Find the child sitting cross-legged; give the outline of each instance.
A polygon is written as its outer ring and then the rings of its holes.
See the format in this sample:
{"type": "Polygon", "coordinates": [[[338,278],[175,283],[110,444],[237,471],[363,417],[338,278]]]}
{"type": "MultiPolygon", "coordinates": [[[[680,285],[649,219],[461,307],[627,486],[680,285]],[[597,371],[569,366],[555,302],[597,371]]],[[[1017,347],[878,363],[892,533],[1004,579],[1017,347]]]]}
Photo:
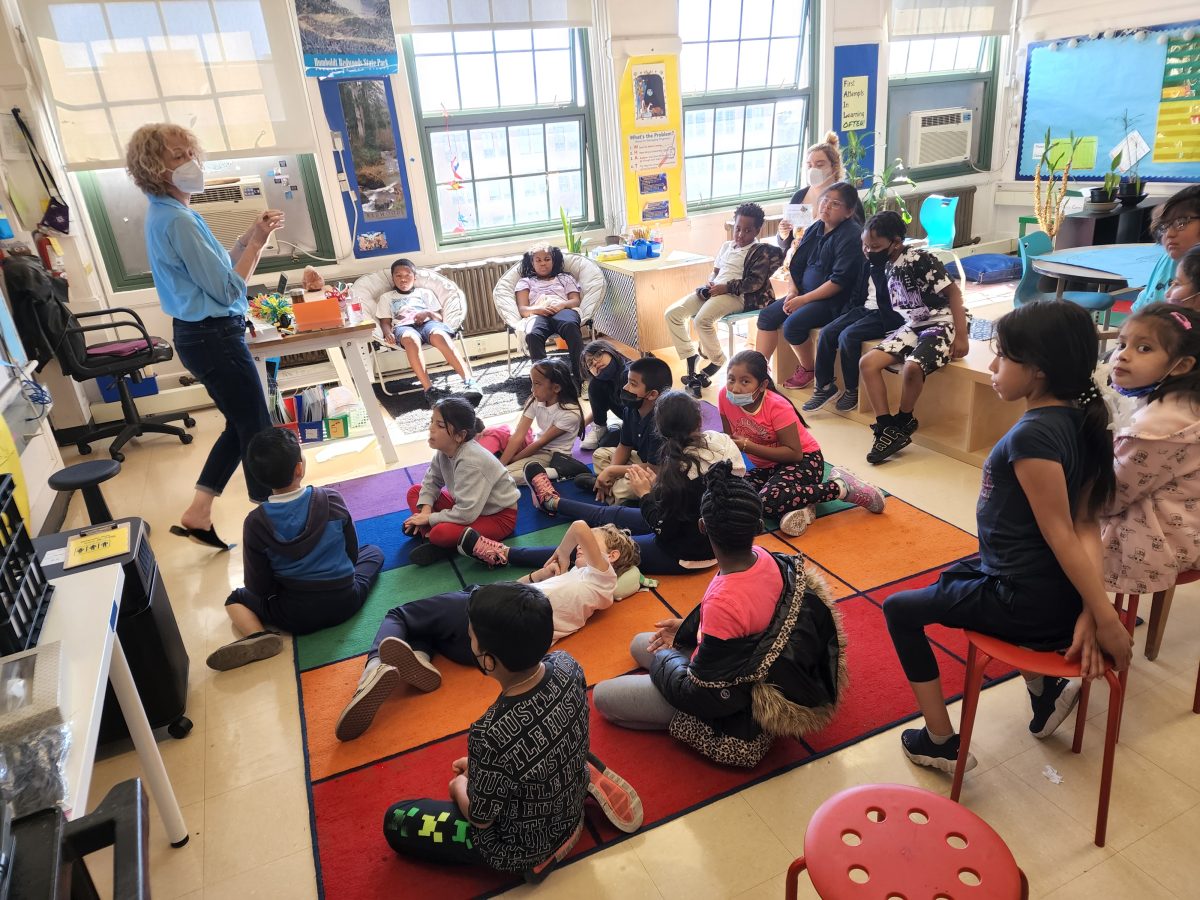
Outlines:
{"type": "Polygon", "coordinates": [[[304,485],[305,463],[296,435],[286,429],[272,428],[255,435],[248,444],[245,464],[255,479],[272,489],[272,496],[248,515],[243,530],[244,587],[234,589],[224,604],[234,628],[245,637],[217,649],[206,660],[210,669],[227,670],[279,654],[283,644],[278,629],[295,634],[306,634],[342,623],[360,610],[385,561],[381,549],[372,545],[359,546],[353,519],[337,490],[304,485]]]}
{"type": "MultiPolygon", "coordinates": [[[[472,591],[455,591],[405,603],[390,610],[378,630],[355,693],[335,726],[338,739],[343,741],[357,738],[370,726],[379,707],[401,682],[425,691],[435,690],[441,686],[441,674],[431,661],[437,653],[462,665],[475,665],[467,633],[467,613],[472,591]]],[[[595,529],[578,520],[569,526],[567,533],[548,559],[541,559],[538,570],[520,579],[520,583],[535,583],[550,601],[553,614],[553,641],[557,641],[582,628],[593,612],[612,606],[619,576],[639,562],[638,547],[627,533],[610,524],[595,529]]]]}
{"type": "Polygon", "coordinates": [[[586,681],[579,663],[564,651],[548,652],[554,635],[553,608],[536,586],[504,582],[477,587],[467,603],[466,634],[472,663],[500,685],[500,696],[468,730],[467,755],[453,762],[448,800],[417,799],[394,802],[385,812],[382,832],[395,852],[431,861],[463,865],[481,865],[502,871],[523,873],[527,881],[538,882],[569,853],[582,833],[585,797],[592,796],[613,824],[629,833],[641,826],[642,806],[636,791],[589,752],[589,714],[586,681]]]}
{"type": "MultiPolygon", "coordinates": [[[[585,417],[579,400],[578,392],[569,367],[559,360],[544,359],[533,364],[530,371],[531,395],[499,458],[517,484],[524,483],[523,469],[531,462],[536,462],[552,470],[551,478],[566,478],[590,473],[586,466],[571,456],[575,438],[583,434],[585,417]]],[[[498,426],[495,430],[500,434],[504,426],[498,426]]]]}

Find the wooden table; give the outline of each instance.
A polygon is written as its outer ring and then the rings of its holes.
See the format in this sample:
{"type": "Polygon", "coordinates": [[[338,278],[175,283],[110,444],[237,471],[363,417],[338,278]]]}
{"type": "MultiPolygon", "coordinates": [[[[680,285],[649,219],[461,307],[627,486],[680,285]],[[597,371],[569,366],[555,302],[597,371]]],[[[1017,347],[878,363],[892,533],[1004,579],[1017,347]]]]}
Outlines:
{"type": "Polygon", "coordinates": [[[340,382],[345,385],[353,385],[358,394],[371,425],[385,463],[394,464],[399,461],[372,386],[371,379],[364,362],[364,354],[375,329],[374,321],[367,321],[359,324],[282,336],[271,326],[258,326],[258,335],[247,339],[248,346],[257,366],[264,393],[268,390],[266,360],[280,356],[322,350],[326,352],[340,382]]]}
{"type": "Polygon", "coordinates": [[[1031,264],[1036,272],[1057,278],[1057,296],[1061,299],[1067,282],[1071,280],[1098,284],[1125,283],[1130,287],[1140,288],[1147,284],[1151,273],[1163,252],[1159,245],[1151,243],[1114,244],[1083,248],[1072,248],[1032,257],[1031,264]]]}
{"type": "Polygon", "coordinates": [[[656,259],[603,261],[597,262],[604,272],[608,287],[606,295],[597,308],[594,318],[596,330],[620,345],[619,349],[636,357],[643,353],[673,346],[665,321],[665,310],[672,304],[708,281],[712,272],[713,258],[681,251],[674,251],[656,259]]]}

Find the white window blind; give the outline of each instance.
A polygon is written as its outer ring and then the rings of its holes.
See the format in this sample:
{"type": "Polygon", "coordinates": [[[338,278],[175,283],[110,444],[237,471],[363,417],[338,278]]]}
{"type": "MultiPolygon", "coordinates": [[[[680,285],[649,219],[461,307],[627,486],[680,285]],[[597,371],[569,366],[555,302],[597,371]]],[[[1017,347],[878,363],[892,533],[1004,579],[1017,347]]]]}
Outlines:
{"type": "Polygon", "coordinates": [[[406,34],[429,32],[480,30],[495,31],[509,29],[587,27],[592,24],[592,0],[390,0],[393,23],[397,33],[406,34]]]}
{"type": "Polygon", "coordinates": [[[893,38],[926,37],[949,37],[967,35],[1003,35],[1009,33],[1013,0],[892,0],[890,33],[893,38]]]}
{"type": "Polygon", "coordinates": [[[51,97],[68,170],[104,169],[123,166],[126,141],[142,123],[173,121],[195,132],[209,157],[218,159],[281,154],[310,150],[313,142],[289,0],[19,0],[22,18],[51,97]]]}

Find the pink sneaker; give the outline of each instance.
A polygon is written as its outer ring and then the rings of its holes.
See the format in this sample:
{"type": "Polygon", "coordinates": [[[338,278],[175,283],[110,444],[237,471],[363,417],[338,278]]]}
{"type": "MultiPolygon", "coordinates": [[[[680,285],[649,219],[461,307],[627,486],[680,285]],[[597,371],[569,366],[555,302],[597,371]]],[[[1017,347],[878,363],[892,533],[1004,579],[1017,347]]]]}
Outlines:
{"type": "Polygon", "coordinates": [[[791,389],[800,389],[806,387],[814,381],[815,373],[811,370],[807,369],[801,365],[798,365],[794,373],[784,382],[784,386],[791,389]]]}
{"type": "Polygon", "coordinates": [[[838,467],[833,467],[830,474],[830,480],[840,481],[846,486],[846,494],[842,499],[875,514],[879,514],[883,512],[886,500],[885,496],[875,487],[864,481],[848,470],[838,467]]]}
{"type": "Polygon", "coordinates": [[[487,538],[469,526],[464,532],[458,546],[458,552],[462,555],[469,558],[475,558],[492,568],[508,565],[508,547],[503,543],[487,538]]]}
{"type": "Polygon", "coordinates": [[[523,472],[526,481],[529,486],[534,506],[550,515],[554,515],[554,511],[560,498],[547,474],[545,467],[536,462],[529,462],[524,467],[523,472]]]}

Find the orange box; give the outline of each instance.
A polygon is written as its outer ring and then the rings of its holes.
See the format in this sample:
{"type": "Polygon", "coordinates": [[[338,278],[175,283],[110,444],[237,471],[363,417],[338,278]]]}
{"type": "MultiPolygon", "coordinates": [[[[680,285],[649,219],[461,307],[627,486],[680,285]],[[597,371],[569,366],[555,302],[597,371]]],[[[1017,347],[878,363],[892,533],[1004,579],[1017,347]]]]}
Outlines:
{"type": "Polygon", "coordinates": [[[297,331],[301,332],[337,328],[343,325],[342,314],[337,300],[333,299],[322,300],[299,303],[293,305],[293,314],[297,331]]]}

